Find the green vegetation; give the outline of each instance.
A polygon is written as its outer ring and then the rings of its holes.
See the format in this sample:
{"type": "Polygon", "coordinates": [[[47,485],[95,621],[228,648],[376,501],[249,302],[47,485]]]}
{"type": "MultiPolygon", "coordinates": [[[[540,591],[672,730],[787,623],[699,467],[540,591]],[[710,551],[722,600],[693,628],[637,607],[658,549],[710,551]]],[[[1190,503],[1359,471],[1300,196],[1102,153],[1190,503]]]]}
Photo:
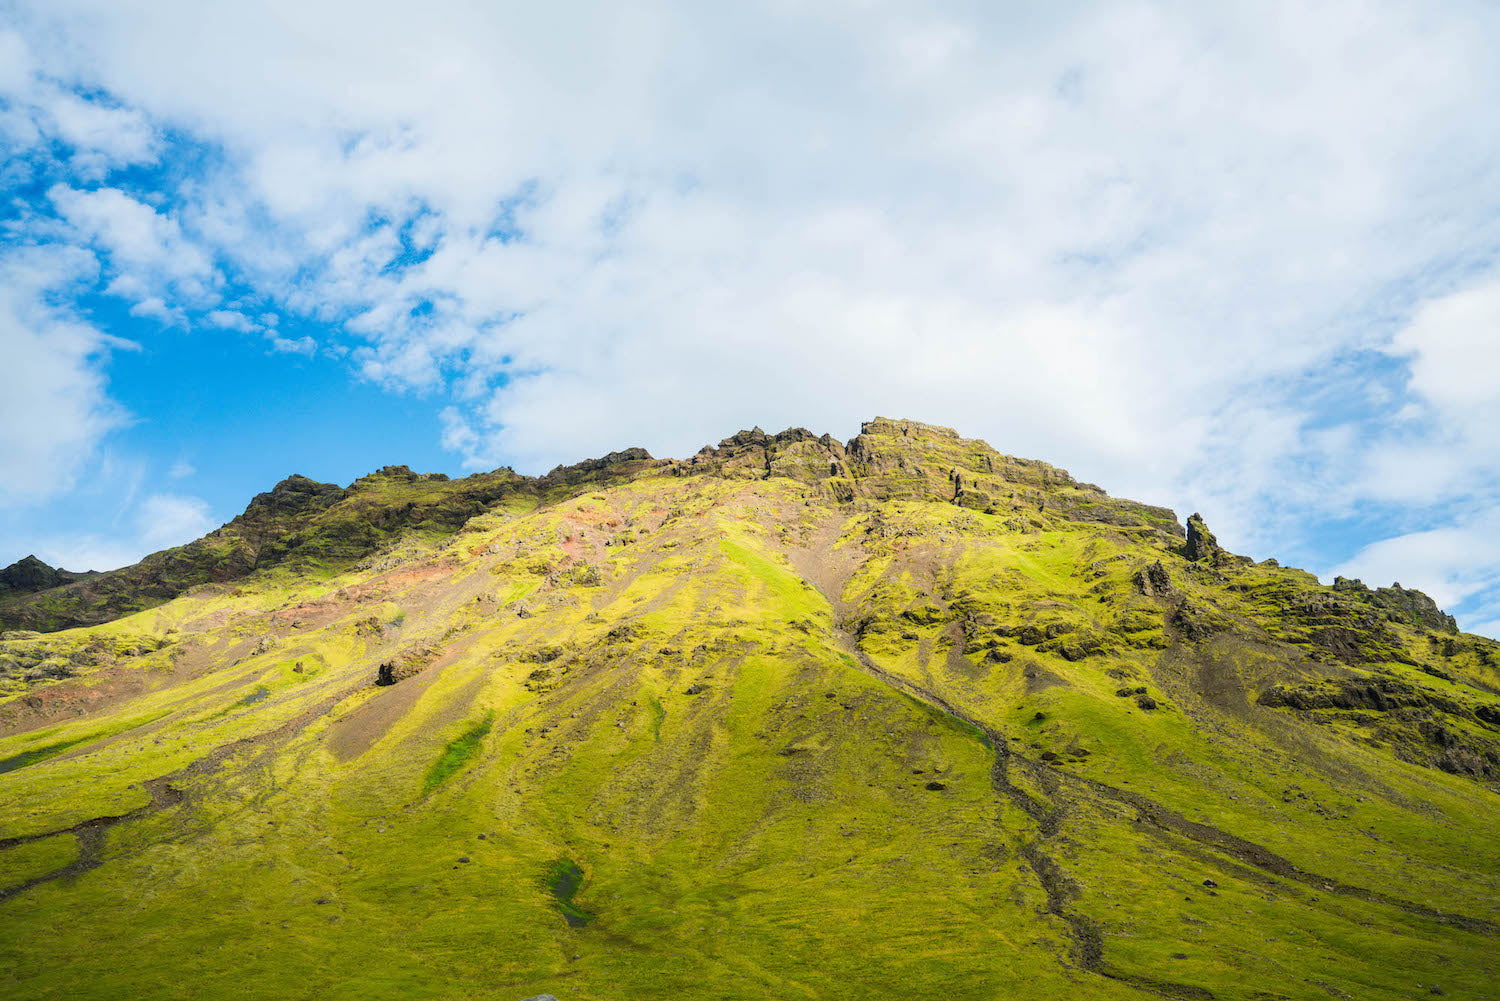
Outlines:
{"type": "Polygon", "coordinates": [[[554,862],[548,869],[546,879],[547,886],[557,901],[557,907],[570,927],[583,927],[594,919],[594,915],[578,907],[574,902],[574,897],[581,887],[584,877],[583,870],[574,861],[562,859],[554,862]]]}
{"type": "Polygon", "coordinates": [[[294,475],[254,498],[244,513],[218,530],[187,545],[149,556],[138,564],[34,593],[0,592],[0,629],[54,630],[109,621],[129,613],[151,608],[200,586],[239,581],[257,572],[272,579],[327,577],[356,567],[389,568],[423,545],[448,541],[476,516],[495,510],[526,511],[545,498],[592,482],[610,482],[651,463],[643,451],[610,464],[563,467],[540,479],[524,478],[507,469],[451,480],[442,474],[415,474],[404,466],[389,466],[359,479],[346,489],[294,475]]]}
{"type": "MultiPolygon", "coordinates": [[[[148,716],[122,721],[109,726],[63,740],[28,749],[0,759],[0,774],[9,772],[32,765],[79,746],[95,742],[151,723],[170,714],[164,711],[148,716]]],[[[241,704],[246,704],[254,699],[248,696],[241,704]]],[[[37,734],[53,731],[39,731],[37,734]]]]}
{"type": "Polygon", "coordinates": [[[1399,998],[1492,995],[1500,902],[1500,643],[1460,633],[1420,593],[1345,582],[1326,588],[1305,572],[1227,554],[1195,527],[1194,556],[1171,513],[1112,498],[1053,467],[1001,455],[938,427],[880,420],[847,446],[803,432],[745,432],[680,464],[627,456],[530,481],[499,472],[468,486],[386,471],[301,514],[270,500],[254,507],[279,525],[256,549],[286,557],[111,622],[0,639],[0,788],[0,961],[7,998],[557,997],[828,998],[1399,998]]]}
{"type": "Polygon", "coordinates": [[[424,789],[429,792],[444,782],[469,761],[479,750],[485,736],[489,733],[493,723],[493,713],[489,713],[446,746],[443,753],[433,765],[428,773],[424,782],[424,789]]]}
{"type": "Polygon", "coordinates": [[[87,742],[90,738],[84,737],[60,742],[17,754],[4,759],[0,759],[0,773],[9,772],[36,763],[79,744],[87,742]]]}

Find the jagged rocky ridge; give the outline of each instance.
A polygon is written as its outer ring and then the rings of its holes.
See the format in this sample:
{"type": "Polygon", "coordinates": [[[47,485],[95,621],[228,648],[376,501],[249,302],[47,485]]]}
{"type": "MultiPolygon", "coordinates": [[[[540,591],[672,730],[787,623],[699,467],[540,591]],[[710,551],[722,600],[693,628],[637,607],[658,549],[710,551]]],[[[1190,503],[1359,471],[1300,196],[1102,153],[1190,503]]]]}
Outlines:
{"type": "MultiPolygon", "coordinates": [[[[1000,455],[983,443],[963,439],[949,429],[877,419],[846,445],[799,428],[771,436],[758,429],[742,431],[684,461],[654,460],[644,448],[632,448],[556,469],[536,479],[504,469],[453,480],[442,474],[416,474],[404,466],[387,466],[343,488],[294,474],[253,499],[242,514],[199,541],[152,555],[133,566],[104,573],[41,577],[37,586],[0,593],[0,628],[48,631],[101,622],[160,603],[201,584],[232,581],[270,568],[345,569],[408,532],[440,537],[455,533],[473,516],[505,503],[538,504],[595,484],[617,482],[646,471],[754,479],[779,476],[818,486],[832,500],[942,499],[988,513],[1006,512],[1022,527],[1029,513],[1049,512],[1072,520],[1151,527],[1180,536],[1183,530],[1170,510],[1108,497],[1100,487],[1076,482],[1066,471],[1041,462],[1000,455]]],[[[24,560],[3,572],[21,578],[31,565],[24,560]]]]}
{"type": "Polygon", "coordinates": [[[335,571],[348,568],[406,534],[430,538],[449,537],[475,515],[510,502],[532,505],[585,484],[623,478],[651,463],[644,450],[633,449],[529,478],[504,469],[451,481],[445,474],[416,474],[404,466],[390,466],[358,479],[346,489],[294,474],[253,499],[241,515],[198,541],[148,556],[139,563],[117,570],[86,575],[25,593],[0,593],[0,628],[48,631],[100,623],[159,604],[199,585],[238,581],[253,573],[281,568],[292,572],[335,571]]]}

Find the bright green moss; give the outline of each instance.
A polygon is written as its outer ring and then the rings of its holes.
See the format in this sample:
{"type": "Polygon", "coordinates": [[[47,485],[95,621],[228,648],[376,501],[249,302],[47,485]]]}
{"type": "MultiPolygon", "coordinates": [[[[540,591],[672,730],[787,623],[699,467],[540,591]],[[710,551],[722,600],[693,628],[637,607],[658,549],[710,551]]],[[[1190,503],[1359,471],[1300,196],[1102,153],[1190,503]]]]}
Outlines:
{"type": "Polygon", "coordinates": [[[424,781],[424,791],[430,792],[445,781],[466,764],[478,753],[485,737],[490,731],[493,724],[493,714],[489,713],[481,720],[471,726],[446,746],[441,756],[434,762],[424,781]]]}
{"type": "Polygon", "coordinates": [[[577,905],[573,900],[583,884],[584,873],[577,863],[567,859],[554,861],[547,869],[545,880],[547,887],[556,900],[556,905],[570,927],[576,928],[585,926],[591,922],[595,916],[577,905]]]}

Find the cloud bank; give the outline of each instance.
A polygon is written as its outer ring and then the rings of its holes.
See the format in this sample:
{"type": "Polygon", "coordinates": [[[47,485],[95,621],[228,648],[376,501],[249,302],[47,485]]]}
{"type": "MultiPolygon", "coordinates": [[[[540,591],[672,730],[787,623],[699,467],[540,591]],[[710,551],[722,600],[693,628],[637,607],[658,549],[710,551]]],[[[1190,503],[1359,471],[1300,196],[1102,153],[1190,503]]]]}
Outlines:
{"type": "MultiPolygon", "coordinates": [[[[1000,5],[851,3],[819,5],[560,4],[525,10],[481,4],[148,4],[54,1],[15,6],[17,31],[3,37],[4,136],[28,158],[32,198],[10,241],[66,249],[141,320],[264,339],[267,351],[344,357],[352,377],[432,399],[449,446],[470,469],[509,463],[530,471],[630,444],[680,455],[741,426],[800,424],[846,436],[877,412],[950,423],[1009,452],[1048,458],[1118,493],[1205,512],[1229,545],[1382,579],[1392,552],[1414,556],[1402,583],[1442,590],[1475,622],[1500,622],[1500,600],[1480,549],[1440,541],[1483,531],[1500,503],[1494,374],[1500,229],[1498,15],[1490,4],[1273,3],[1000,5]],[[280,336],[276,316],[296,317],[322,333],[280,336]]],[[[73,380],[49,390],[77,413],[67,448],[85,448],[110,428],[94,341],[84,338],[52,364],[73,380]]],[[[35,297],[17,324],[51,322],[35,297]]],[[[63,485],[70,466],[37,459],[63,485]]]]}

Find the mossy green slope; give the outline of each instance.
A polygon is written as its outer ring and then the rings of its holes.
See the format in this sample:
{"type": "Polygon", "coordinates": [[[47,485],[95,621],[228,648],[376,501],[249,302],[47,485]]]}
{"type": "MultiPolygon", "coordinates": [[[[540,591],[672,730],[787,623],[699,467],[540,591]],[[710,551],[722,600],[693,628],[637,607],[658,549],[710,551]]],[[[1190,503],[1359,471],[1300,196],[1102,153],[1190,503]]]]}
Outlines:
{"type": "MultiPolygon", "coordinates": [[[[0,629],[48,631],[103,623],[162,603],[197,587],[238,581],[252,574],[277,570],[291,576],[324,575],[350,569],[402,540],[426,542],[450,537],[475,515],[498,509],[522,511],[591,482],[605,483],[657,465],[642,449],[632,449],[532,478],[504,469],[453,480],[442,474],[416,474],[404,466],[387,466],[343,488],[294,475],[254,498],[243,514],[198,541],[151,555],[131,566],[98,574],[74,574],[52,571],[56,586],[23,590],[0,588],[0,629]]],[[[4,571],[27,571],[26,559],[4,571]]]]}
{"type": "Polygon", "coordinates": [[[1499,694],[1497,644],[1455,632],[1416,594],[1323,587],[1307,574],[1188,542],[1171,512],[1114,499],[1050,466],[1008,458],[948,431],[908,422],[874,421],[848,446],[802,432],[744,432],[693,458],[493,505],[455,530],[414,539],[358,568],[261,572],[101,626],[7,640],[8,655],[72,664],[73,677],[12,678],[0,715],[0,870],[0,980],[7,997],[518,998],[548,990],[560,998],[1330,998],[1489,997],[1500,909],[1499,694]]]}

